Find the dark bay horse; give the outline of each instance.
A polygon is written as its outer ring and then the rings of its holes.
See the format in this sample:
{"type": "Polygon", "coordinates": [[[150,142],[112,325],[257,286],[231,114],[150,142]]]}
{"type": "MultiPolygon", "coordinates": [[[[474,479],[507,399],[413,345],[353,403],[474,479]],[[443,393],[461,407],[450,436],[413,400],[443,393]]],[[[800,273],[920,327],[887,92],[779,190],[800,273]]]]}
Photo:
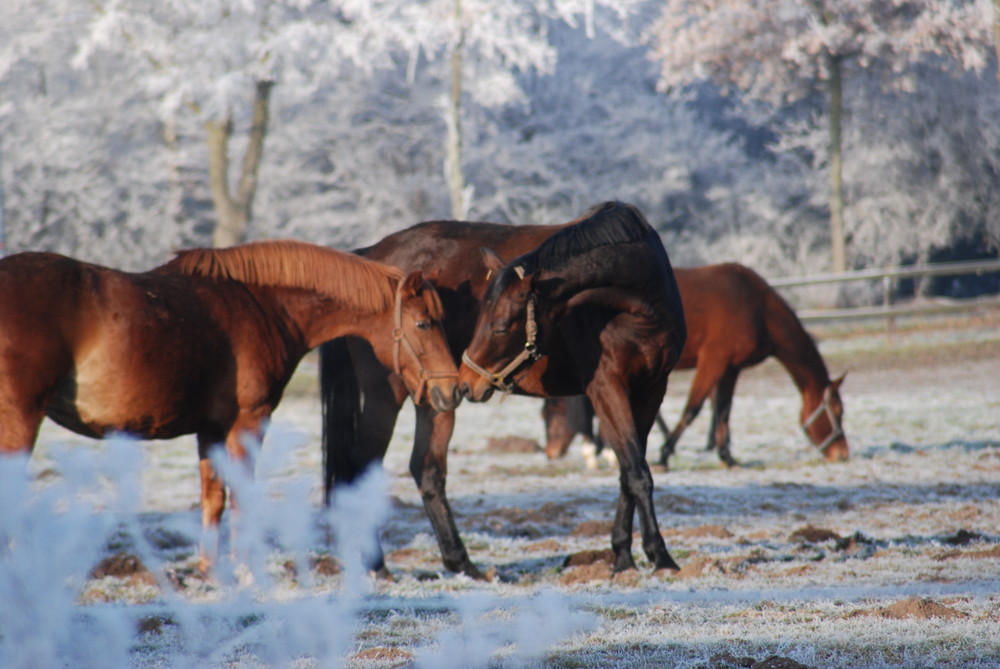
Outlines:
{"type": "Polygon", "coordinates": [[[196,249],[182,252],[165,265],[146,273],[127,273],[49,253],[27,252],[0,259],[0,453],[31,452],[44,415],[77,434],[95,438],[122,432],[141,439],[166,439],[196,433],[200,462],[203,524],[217,526],[224,510],[226,491],[209,460],[209,449],[222,444],[231,455],[249,465],[248,440],[261,440],[265,425],[300,359],[311,349],[332,338],[349,334],[366,339],[380,362],[393,369],[418,402],[428,402],[437,410],[451,410],[457,405],[456,369],[441,328],[442,306],[434,288],[417,271],[405,276],[400,270],[339,251],[288,241],[255,243],[221,250],[196,249]]]}
{"type": "Polygon", "coordinates": [[[615,572],[636,567],[631,553],[633,518],[638,510],[644,550],[656,569],[678,567],[667,550],[657,524],[653,502],[653,479],[646,461],[646,440],[663,399],[669,374],[677,362],[685,343],[685,323],[680,293],[666,252],[658,236],[635,207],[611,203],[596,210],[590,217],[553,235],[536,249],[505,264],[496,254],[485,254],[493,278],[482,301],[473,336],[462,358],[458,379],[464,396],[473,401],[486,401],[495,390],[542,397],[570,396],[585,392],[600,420],[603,438],[618,457],[621,487],[611,537],[615,572]]]}
{"type": "MultiPolygon", "coordinates": [[[[696,369],[681,419],[672,431],[665,430],[667,434],[658,463],[666,467],[680,437],[698,414],[706,399],[711,398],[713,410],[707,449],[716,449],[721,460],[729,466],[737,464],[730,452],[729,416],[736,384],[740,372],[773,356],[789,373],[802,398],[800,424],[808,438],[823,454],[828,462],[848,459],[849,447],[842,425],[844,407],[839,392],[844,376],[831,380],[826,365],[813,340],[787,302],[757,273],[740,264],[728,263],[694,268],[676,268],[675,273],[683,301],[688,331],[688,338],[676,369],[696,369]]],[[[581,398],[549,401],[543,411],[549,437],[545,452],[551,458],[562,457],[577,431],[592,439],[592,409],[581,398]]]]}
{"type": "MultiPolygon", "coordinates": [[[[536,248],[553,235],[585,218],[558,225],[512,225],[476,222],[436,221],[421,223],[391,235],[356,253],[409,270],[435,271],[434,280],[445,309],[444,326],[453,355],[460,355],[471,340],[481,302],[490,280],[479,249],[492,248],[500,257],[515,258],[536,248]]],[[[344,338],[321,346],[321,387],[323,396],[325,472],[328,494],[333,486],[350,482],[373,462],[383,459],[405,396],[390,369],[379,363],[366,343],[354,338],[344,338]]],[[[484,576],[471,561],[460,537],[446,496],[447,452],[455,422],[454,412],[432,412],[418,405],[414,443],[409,466],[437,538],[444,566],[449,570],[464,573],[477,579],[484,576]]],[[[388,573],[380,555],[374,566],[382,574],[388,573]]]]}

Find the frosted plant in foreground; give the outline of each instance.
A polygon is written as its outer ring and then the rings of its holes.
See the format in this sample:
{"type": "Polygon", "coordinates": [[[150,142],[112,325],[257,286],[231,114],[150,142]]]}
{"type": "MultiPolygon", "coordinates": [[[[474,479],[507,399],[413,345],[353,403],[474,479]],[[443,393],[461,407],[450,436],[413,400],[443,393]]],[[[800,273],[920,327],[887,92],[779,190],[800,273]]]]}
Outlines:
{"type": "MultiPolygon", "coordinates": [[[[372,581],[367,569],[375,548],[376,529],[387,516],[389,479],[380,467],[372,467],[353,486],[337,491],[332,507],[322,514],[335,539],[336,554],[342,569],[337,590],[328,595],[307,589],[313,583],[304,557],[326,543],[304,477],[281,477],[295,440],[279,431],[257,455],[257,476],[219,452],[214,463],[229,485],[237,505],[230,517],[232,540],[222,542],[208,587],[212,600],[192,599],[193,591],[173,591],[161,578],[158,598],[150,604],[131,607],[120,603],[80,605],[79,596],[92,569],[107,552],[110,539],[128,545],[155,574],[165,567],[139,523],[139,476],[144,446],[125,439],[109,440],[96,449],[53,448],[52,456],[59,473],[55,481],[34,482],[25,457],[0,458],[0,666],[11,669],[66,666],[117,669],[122,667],[227,666],[344,666],[355,649],[370,606],[372,581]],[[281,589],[267,571],[276,551],[296,563],[296,583],[281,589]],[[163,622],[158,632],[139,634],[139,622],[152,618],[163,622]]],[[[488,594],[452,599],[443,605],[456,610],[462,625],[445,633],[420,655],[421,666],[483,666],[503,656],[522,664],[562,638],[587,627],[590,617],[570,610],[568,603],[556,593],[545,593],[513,607],[488,594]]]]}
{"type": "Polygon", "coordinates": [[[33,486],[28,474],[27,457],[15,456],[0,457],[0,602],[0,665],[11,669],[62,666],[68,653],[73,655],[75,667],[121,667],[126,657],[132,631],[121,614],[109,616],[98,623],[84,619],[75,603],[76,593],[100,555],[104,540],[114,528],[114,514],[103,512],[108,508],[136,508],[136,486],[110,483],[127,480],[137,471],[138,457],[131,444],[114,439],[106,444],[106,454],[100,461],[90,452],[55,448],[54,458],[59,462],[63,480],[40,490],[33,486]]]}

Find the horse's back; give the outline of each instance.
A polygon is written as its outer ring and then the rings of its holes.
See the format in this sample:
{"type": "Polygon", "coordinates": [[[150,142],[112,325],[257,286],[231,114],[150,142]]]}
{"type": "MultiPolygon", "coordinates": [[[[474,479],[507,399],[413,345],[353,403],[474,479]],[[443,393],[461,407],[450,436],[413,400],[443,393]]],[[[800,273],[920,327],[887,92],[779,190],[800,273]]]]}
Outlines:
{"type": "Polygon", "coordinates": [[[678,366],[682,368],[692,368],[698,364],[698,357],[705,350],[725,351],[731,364],[741,365],[751,360],[758,361],[770,353],[772,344],[768,324],[769,312],[776,307],[775,298],[781,299],[762,277],[751,269],[738,263],[722,263],[692,268],[676,268],[675,273],[683,300],[688,330],[688,342],[678,366]]]}

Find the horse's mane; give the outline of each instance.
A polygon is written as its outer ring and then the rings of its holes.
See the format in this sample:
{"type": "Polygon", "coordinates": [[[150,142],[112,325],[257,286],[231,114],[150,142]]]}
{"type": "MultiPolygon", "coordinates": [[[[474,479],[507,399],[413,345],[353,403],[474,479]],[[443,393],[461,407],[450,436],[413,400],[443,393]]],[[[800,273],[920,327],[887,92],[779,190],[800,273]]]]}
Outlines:
{"type": "Polygon", "coordinates": [[[297,241],[280,240],[256,242],[222,249],[201,248],[178,251],[173,259],[157,270],[207,278],[220,281],[230,280],[261,286],[305,289],[323,294],[350,308],[362,311],[382,312],[392,307],[397,284],[404,277],[401,270],[342,251],[297,241]]]}
{"type": "Polygon", "coordinates": [[[652,230],[645,218],[638,208],[633,205],[612,200],[593,207],[573,225],[569,225],[547,239],[533,251],[522,257],[522,261],[535,264],[524,268],[529,272],[535,269],[555,269],[570,258],[602,246],[627,243],[645,240],[652,230]]]}
{"type": "Polygon", "coordinates": [[[509,262],[503,271],[503,275],[490,285],[485,300],[496,300],[513,278],[514,268],[519,267],[527,274],[543,269],[550,270],[558,269],[573,258],[600,247],[648,240],[651,235],[660,240],[639,209],[633,205],[616,201],[611,201],[594,206],[584,215],[547,239],[535,249],[509,262]]]}

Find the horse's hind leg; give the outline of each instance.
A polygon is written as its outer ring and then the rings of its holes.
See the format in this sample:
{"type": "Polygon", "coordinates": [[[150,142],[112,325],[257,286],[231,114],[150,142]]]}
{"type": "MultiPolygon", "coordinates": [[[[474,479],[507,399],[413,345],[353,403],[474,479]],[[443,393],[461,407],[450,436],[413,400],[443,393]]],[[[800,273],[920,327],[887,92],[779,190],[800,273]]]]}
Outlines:
{"type": "Polygon", "coordinates": [[[724,370],[724,365],[712,362],[711,353],[702,351],[699,356],[699,363],[697,367],[688,393],[688,397],[680,419],[662,446],[658,464],[667,469],[669,457],[674,454],[676,445],[686,429],[698,416],[705,401],[709,396],[724,370]]]}
{"type": "Polygon", "coordinates": [[[0,399],[0,455],[12,455],[20,453],[29,453],[33,449],[44,414],[43,409],[22,406],[24,402],[8,401],[0,399]]]}
{"type": "Polygon", "coordinates": [[[37,439],[40,426],[45,414],[56,381],[48,382],[42,378],[37,369],[22,369],[19,364],[15,370],[6,364],[0,371],[0,380],[2,384],[0,391],[0,454],[10,455],[31,452],[37,439]]]}
{"type": "Polygon", "coordinates": [[[642,397],[653,398],[645,402],[630,402],[626,389],[611,383],[593,381],[588,390],[603,431],[605,441],[614,451],[618,459],[620,471],[620,493],[612,533],[612,549],[615,555],[614,571],[621,571],[635,567],[631,552],[633,517],[638,509],[644,550],[656,569],[679,569],[667,550],[656,519],[653,501],[653,480],[646,459],[646,441],[667,384],[665,378],[661,386],[642,393],[642,397]]]}
{"type": "Polygon", "coordinates": [[[730,452],[730,441],[729,420],[736,383],[740,370],[731,366],[719,380],[713,396],[713,402],[712,423],[709,440],[709,447],[714,447],[723,463],[730,467],[738,466],[738,462],[733,458],[730,452]]]}

